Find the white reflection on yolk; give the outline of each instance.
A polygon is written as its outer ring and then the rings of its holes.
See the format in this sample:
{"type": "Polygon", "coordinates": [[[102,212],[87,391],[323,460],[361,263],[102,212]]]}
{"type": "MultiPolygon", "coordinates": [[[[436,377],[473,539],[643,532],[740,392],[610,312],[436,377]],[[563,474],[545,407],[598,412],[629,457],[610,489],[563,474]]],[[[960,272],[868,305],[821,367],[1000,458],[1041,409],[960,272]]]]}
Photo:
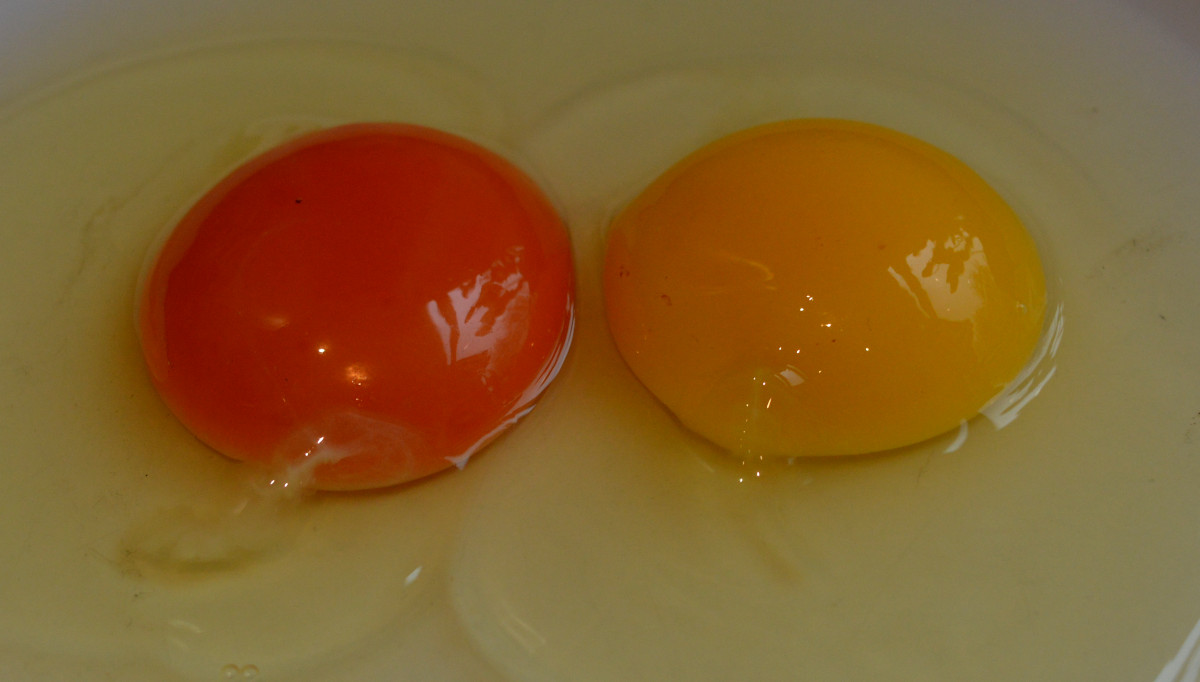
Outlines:
{"type": "Polygon", "coordinates": [[[267,316],[262,319],[263,325],[266,329],[273,330],[278,330],[289,325],[290,321],[286,315],[280,314],[267,316]]]}
{"type": "Polygon", "coordinates": [[[426,306],[427,313],[441,340],[447,365],[505,349],[514,349],[524,343],[530,296],[529,284],[519,267],[521,258],[520,249],[513,249],[504,260],[496,260],[488,270],[479,273],[473,279],[446,293],[444,297],[429,301],[426,306]]]}
{"type": "Polygon", "coordinates": [[[370,379],[370,375],[366,368],[360,364],[353,364],[345,368],[345,374],[347,381],[357,386],[361,386],[370,379]]]}
{"type": "Polygon", "coordinates": [[[804,378],[799,369],[789,364],[785,369],[776,374],[777,377],[787,383],[789,386],[794,387],[804,383],[804,378]]]}
{"type": "Polygon", "coordinates": [[[908,272],[901,273],[889,266],[888,272],[913,299],[922,313],[929,317],[950,321],[971,320],[984,303],[973,284],[976,276],[987,270],[987,260],[980,239],[961,230],[939,245],[928,239],[922,249],[905,257],[908,272]],[[959,286],[965,282],[967,286],[959,286]]]}

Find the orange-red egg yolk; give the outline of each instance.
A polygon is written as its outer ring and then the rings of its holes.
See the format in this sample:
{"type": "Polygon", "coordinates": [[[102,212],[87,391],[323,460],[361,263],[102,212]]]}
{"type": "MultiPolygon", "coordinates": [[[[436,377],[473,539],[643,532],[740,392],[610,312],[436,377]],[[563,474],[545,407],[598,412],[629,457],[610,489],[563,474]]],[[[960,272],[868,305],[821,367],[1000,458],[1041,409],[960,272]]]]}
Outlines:
{"type": "Polygon", "coordinates": [[[573,273],[568,235],[551,203],[525,174],[496,154],[456,136],[419,126],[380,123],[351,125],[318,131],[290,142],[244,164],[204,195],[172,230],[144,278],[139,297],[139,334],[153,383],[172,412],[200,439],[230,458],[261,463],[301,485],[324,489],[365,489],[402,483],[460,464],[529,410],[560,368],[573,329],[573,273]]]}
{"type": "Polygon", "coordinates": [[[956,158],[922,141],[888,129],[857,122],[817,119],[780,122],[744,131],[705,146],[664,173],[613,220],[603,276],[607,316],[617,347],[633,372],[689,429],[742,456],[845,455],[880,451],[916,443],[959,426],[1001,391],[1026,364],[1041,334],[1046,298],[1042,268],[1033,240],[1011,208],[983,179],[956,158]]]}

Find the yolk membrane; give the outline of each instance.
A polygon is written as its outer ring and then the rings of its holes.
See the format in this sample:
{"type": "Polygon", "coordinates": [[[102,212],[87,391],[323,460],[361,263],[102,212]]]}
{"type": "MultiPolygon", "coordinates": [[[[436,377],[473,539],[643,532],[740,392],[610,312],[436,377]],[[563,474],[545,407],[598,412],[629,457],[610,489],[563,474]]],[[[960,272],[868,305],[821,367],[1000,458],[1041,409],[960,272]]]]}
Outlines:
{"type": "Polygon", "coordinates": [[[1040,337],[1046,304],[1044,276],[1035,244],[1015,213],[994,189],[958,159],[922,141],[882,127],[851,121],[812,119],[780,122],[742,131],[701,148],[659,177],[613,220],[603,276],[607,315],[613,339],[633,373],[684,425],[722,447],[742,456],[851,455],[903,447],[946,432],[973,416],[1020,372],[1040,337]]]}

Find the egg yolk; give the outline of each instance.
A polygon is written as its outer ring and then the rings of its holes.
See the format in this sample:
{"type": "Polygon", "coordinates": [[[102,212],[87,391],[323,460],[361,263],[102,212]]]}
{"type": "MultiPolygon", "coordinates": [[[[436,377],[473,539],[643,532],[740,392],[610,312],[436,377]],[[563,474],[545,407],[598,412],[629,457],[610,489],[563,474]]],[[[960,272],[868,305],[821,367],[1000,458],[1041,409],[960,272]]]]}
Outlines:
{"type": "Polygon", "coordinates": [[[139,336],[154,385],[171,410],[200,439],[231,458],[262,463],[298,484],[321,489],[363,489],[403,483],[464,462],[526,412],[560,369],[573,330],[573,273],[568,236],[555,210],[528,177],[498,155],[448,133],[403,124],[358,124],[319,131],[286,144],[244,164],[203,196],[175,227],[145,275],[139,295],[139,336]]]}
{"type": "Polygon", "coordinates": [[[904,134],[865,123],[816,119],[779,122],[743,131],[708,145],[667,170],[614,219],[609,236],[604,276],[607,318],[618,349],[637,378],[690,429],[741,456],[807,456],[870,453],[912,444],[948,431],[974,415],[1019,373],[1040,338],[1046,301],[1044,278],[1034,242],[1010,207],[985,181],[952,155],[904,134]]]}

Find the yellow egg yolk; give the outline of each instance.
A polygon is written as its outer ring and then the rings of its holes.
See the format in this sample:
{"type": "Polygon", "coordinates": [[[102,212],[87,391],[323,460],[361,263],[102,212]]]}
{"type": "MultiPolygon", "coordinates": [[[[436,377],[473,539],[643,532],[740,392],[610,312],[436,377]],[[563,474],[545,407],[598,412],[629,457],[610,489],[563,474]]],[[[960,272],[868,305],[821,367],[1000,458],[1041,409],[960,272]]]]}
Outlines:
{"type": "Polygon", "coordinates": [[[922,441],[954,428],[974,415],[1016,376],[1030,356],[1041,334],[1046,300],[1044,277],[1035,244],[1012,209],[983,179],[956,158],[924,142],[891,130],[859,122],[813,119],[780,122],[743,131],[706,146],[667,170],[615,218],[609,237],[603,282],[609,325],[619,351],[638,379],[690,429],[741,456],[847,455],[888,450],[922,441]]]}

